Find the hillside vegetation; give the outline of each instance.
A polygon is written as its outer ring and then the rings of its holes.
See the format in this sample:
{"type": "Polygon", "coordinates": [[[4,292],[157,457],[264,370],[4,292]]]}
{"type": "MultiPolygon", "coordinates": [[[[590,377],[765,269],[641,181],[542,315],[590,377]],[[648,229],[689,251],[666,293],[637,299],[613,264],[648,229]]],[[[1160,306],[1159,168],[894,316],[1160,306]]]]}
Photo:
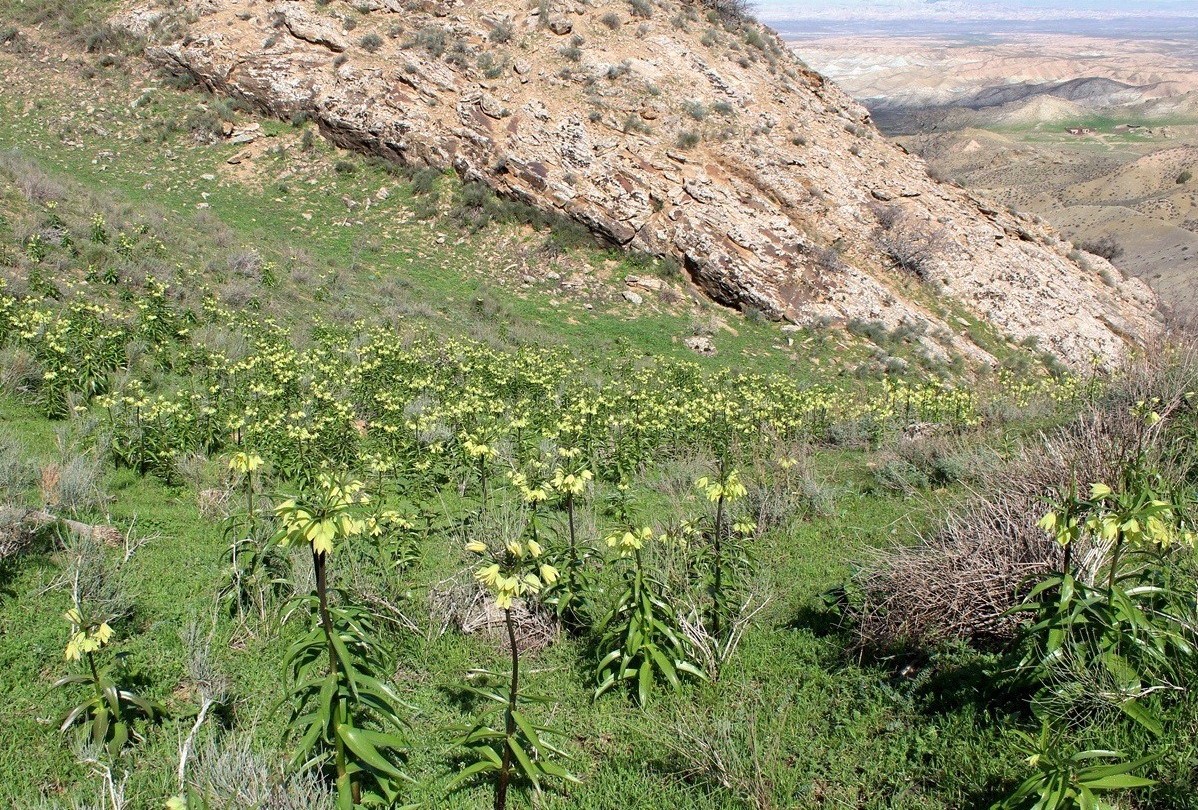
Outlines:
{"type": "Polygon", "coordinates": [[[0,753],[0,800],[13,807],[200,810],[375,806],[601,808],[946,808],[1028,805],[1020,791],[1087,789],[1127,807],[1194,808],[1198,763],[1194,697],[1193,451],[1198,364],[1186,349],[1159,347],[1112,373],[1070,373],[1032,340],[1015,345],[963,308],[941,311],[999,362],[991,371],[927,357],[917,330],[855,320],[843,330],[790,328],[710,303],[666,260],[610,250],[581,229],[436,171],[403,169],[329,146],[306,118],[280,123],[152,74],[120,37],[85,53],[107,7],[4,2],[0,10],[15,26],[0,61],[0,517],[0,724],[15,742],[0,753]]]}

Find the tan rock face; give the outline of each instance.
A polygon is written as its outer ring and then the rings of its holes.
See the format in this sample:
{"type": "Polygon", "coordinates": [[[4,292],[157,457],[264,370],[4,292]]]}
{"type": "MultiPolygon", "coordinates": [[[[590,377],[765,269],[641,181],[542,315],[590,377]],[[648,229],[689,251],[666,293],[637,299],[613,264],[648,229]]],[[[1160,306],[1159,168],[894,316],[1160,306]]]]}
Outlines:
{"type": "Polygon", "coordinates": [[[675,258],[713,300],[802,324],[858,320],[922,324],[941,344],[981,362],[988,359],[943,312],[963,307],[1019,341],[1030,336],[1074,366],[1115,362],[1132,342],[1158,333],[1154,296],[1137,280],[1107,286],[1099,274],[1110,265],[1091,257],[1088,271],[1066,258],[1067,246],[1037,222],[1005,212],[928,177],[923,164],[877,134],[862,106],[804,66],[768,30],[723,25],[698,5],[659,0],[650,19],[632,18],[627,2],[550,3],[539,8],[497,0],[439,3],[243,2],[201,0],[188,40],[150,48],[151,59],[193,75],[213,91],[245,98],[283,118],[307,111],[337,143],[411,164],[449,168],[502,194],[569,215],[620,246],[675,258]],[[372,32],[384,42],[376,51],[355,45],[372,32]]]}

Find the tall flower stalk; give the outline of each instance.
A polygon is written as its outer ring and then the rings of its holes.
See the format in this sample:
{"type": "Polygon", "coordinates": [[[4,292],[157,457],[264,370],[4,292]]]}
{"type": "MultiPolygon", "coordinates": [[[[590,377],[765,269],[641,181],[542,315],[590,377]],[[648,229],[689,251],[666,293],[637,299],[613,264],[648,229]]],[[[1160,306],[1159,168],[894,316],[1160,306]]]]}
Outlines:
{"type": "Polygon", "coordinates": [[[300,745],[292,761],[297,765],[331,758],[340,810],[346,810],[364,802],[364,788],[370,791],[369,802],[393,802],[406,775],[393,763],[393,756],[399,756],[405,741],[395,732],[377,731],[364,725],[367,721],[396,730],[403,725],[397,697],[379,677],[383,669],[372,614],[354,606],[332,606],[328,581],[329,560],[337,544],[364,534],[367,524],[355,513],[370,500],[361,481],[320,475],[315,487],[275,508],[280,527],[277,537],[281,545],[306,543],[310,546],[316,583],[314,627],[289,650],[285,663],[293,681],[292,698],[294,702],[291,726],[300,733],[300,745]],[[322,676],[320,662],[322,657],[328,659],[322,676]]]}
{"type": "Polygon", "coordinates": [[[509,539],[496,547],[482,541],[471,541],[466,550],[481,557],[474,577],[493,597],[498,608],[503,611],[505,632],[510,649],[511,668],[506,681],[506,696],[497,692],[490,682],[500,679],[491,672],[478,671],[464,687],[492,704],[477,717],[473,725],[454,729],[462,734],[456,743],[479,759],[461,771],[451,784],[451,789],[478,774],[495,773],[495,810],[505,810],[513,777],[519,774],[540,791],[541,780],[547,776],[576,781],[554,758],[564,755],[547,740],[553,730],[537,724],[522,710],[519,639],[513,609],[519,600],[532,598],[557,582],[559,574],[553,566],[543,560],[543,549],[536,540],[509,539]],[[502,729],[492,727],[490,718],[502,709],[502,729]]]}

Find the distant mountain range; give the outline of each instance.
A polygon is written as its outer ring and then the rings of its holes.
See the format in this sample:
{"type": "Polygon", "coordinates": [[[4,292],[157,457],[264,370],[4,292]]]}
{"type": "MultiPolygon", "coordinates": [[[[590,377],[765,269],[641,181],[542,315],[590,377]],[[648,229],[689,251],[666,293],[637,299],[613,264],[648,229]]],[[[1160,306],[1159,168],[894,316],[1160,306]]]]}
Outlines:
{"type": "Polygon", "coordinates": [[[808,20],[859,22],[894,20],[917,21],[999,20],[1020,22],[1073,19],[1079,20],[1142,18],[1185,18],[1198,19],[1198,3],[1191,0],[1129,0],[1120,3],[1109,0],[1007,0],[1003,2],[991,2],[987,0],[765,0],[756,5],[757,15],[765,21],[808,20]]]}

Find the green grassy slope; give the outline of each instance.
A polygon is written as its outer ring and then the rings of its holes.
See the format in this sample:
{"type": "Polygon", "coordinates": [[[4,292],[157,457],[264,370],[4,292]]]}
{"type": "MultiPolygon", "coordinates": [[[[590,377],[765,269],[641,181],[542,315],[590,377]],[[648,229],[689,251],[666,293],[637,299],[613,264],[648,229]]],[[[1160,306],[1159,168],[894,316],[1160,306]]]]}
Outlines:
{"type": "MultiPolygon", "coordinates": [[[[139,75],[134,61],[34,64],[4,53],[0,113],[0,259],[10,292],[34,308],[57,313],[82,300],[106,308],[109,321],[130,327],[105,386],[172,398],[208,385],[203,359],[259,357],[268,340],[245,323],[277,317],[302,361],[333,345],[348,384],[335,400],[375,420],[374,402],[360,393],[374,378],[357,372],[369,322],[399,343],[463,337],[495,347],[496,365],[519,365],[517,347],[544,348],[546,363],[578,361],[555,391],[617,390],[654,358],[667,370],[686,360],[714,385],[696,390],[742,403],[753,371],[797,392],[819,383],[838,393],[828,425],[794,443],[760,435],[740,449],[747,476],[767,480],[779,454],[802,456],[804,475],[780,521],[752,541],[756,583],[772,595],[719,680],[661,693],[643,710],[619,692],[592,701],[594,652],[586,639],[566,635],[524,659],[531,690],[553,697],[541,718],[561,730],[581,785],[539,794],[519,784],[512,804],[549,808],[731,808],[748,807],[969,808],[986,806],[1025,774],[1013,730],[1028,726],[1025,715],[987,701],[985,653],[955,647],[934,651],[930,667],[899,675],[892,661],[863,661],[822,599],[870,549],[912,541],[966,491],[975,444],[1003,448],[1060,417],[1043,395],[1070,387],[982,385],[961,412],[936,411],[958,471],[935,483],[893,461],[902,430],[921,416],[887,411],[886,388],[854,376],[885,352],[923,372],[904,336],[877,335],[882,348],[841,333],[795,333],[693,300],[667,268],[586,245],[578,236],[505,220],[473,233],[459,224],[467,191],[447,177],[430,184],[309,140],[310,125],[265,121],[139,75]],[[167,309],[187,331],[154,341],[138,306],[152,299],[147,274],[171,283],[167,309]],[[662,273],[681,293],[634,307],[621,298],[625,274],[662,273]],[[262,126],[253,148],[196,141],[216,115],[262,126]],[[697,330],[711,332],[719,354],[697,357],[680,342],[697,330]],[[245,321],[206,311],[210,293],[245,321]],[[1015,414],[1022,421],[975,423],[982,412],[1015,414]],[[583,292],[564,290],[547,272],[583,281],[583,292]]],[[[229,489],[228,457],[235,448],[225,429],[206,452],[160,459],[143,474],[114,464],[107,407],[93,399],[68,396],[62,418],[48,419],[44,366],[29,357],[45,340],[0,334],[0,502],[66,510],[53,479],[80,461],[100,460],[74,516],[115,527],[128,536],[97,555],[120,570],[135,606],[114,640],[143,691],[165,703],[172,715],[111,767],[131,809],[158,808],[177,791],[178,744],[190,729],[198,692],[182,632],[192,623],[211,636],[211,665],[229,679],[228,699],[199,735],[200,748],[247,736],[272,773],[288,758],[281,660],[303,621],[280,622],[281,599],[266,620],[237,621],[216,603],[228,543],[221,520],[204,510],[205,496],[229,489]]],[[[51,724],[73,695],[50,685],[73,666],[63,660],[70,589],[61,580],[67,555],[44,533],[31,548],[0,563],[0,722],[11,743],[0,750],[0,802],[17,807],[105,806],[101,774],[51,724]]],[[[507,656],[493,637],[440,629],[427,604],[431,591],[469,564],[455,529],[424,538],[418,563],[398,576],[334,568],[351,588],[383,582],[419,631],[387,626],[389,678],[411,709],[411,799],[429,807],[486,808],[492,795],[484,784],[447,794],[443,787],[457,765],[442,728],[470,715],[455,686],[472,667],[504,671],[507,656]]],[[[631,477],[645,522],[703,510],[692,484],[711,464],[705,448],[663,440],[631,477]]],[[[457,468],[433,491],[401,495],[399,479],[382,487],[382,496],[431,516],[461,517],[473,478],[457,468]]],[[[1190,728],[1162,777],[1161,807],[1195,807],[1184,785],[1195,769],[1190,728]]],[[[588,497],[587,540],[604,553],[603,536],[620,525],[602,506],[620,492],[609,477],[588,497]]],[[[289,445],[266,431],[259,447],[274,471],[262,497],[292,492],[297,484],[281,472],[289,445]]],[[[366,458],[384,444],[370,424],[348,447],[321,450],[366,476],[366,458]]],[[[969,324],[1024,371],[1039,367],[1039,359],[969,324]]],[[[654,401],[670,397],[669,384],[651,380],[635,390],[654,401]]],[[[294,403],[325,382],[311,365],[294,403]]],[[[4,2],[0,13],[30,23],[26,4],[4,2]]],[[[560,416],[570,411],[547,397],[530,410],[560,416]]],[[[335,554],[334,562],[371,559],[364,546],[335,554]]],[[[299,591],[309,562],[301,551],[292,558],[299,591]]],[[[238,386],[216,372],[224,398],[239,394],[238,386]]],[[[599,578],[610,593],[615,569],[605,564],[599,578]]],[[[453,381],[464,392],[476,379],[465,371],[453,381]]],[[[1108,738],[1084,729],[1075,741],[1108,738]]],[[[1149,746],[1133,735],[1128,750],[1149,746]]]]}

